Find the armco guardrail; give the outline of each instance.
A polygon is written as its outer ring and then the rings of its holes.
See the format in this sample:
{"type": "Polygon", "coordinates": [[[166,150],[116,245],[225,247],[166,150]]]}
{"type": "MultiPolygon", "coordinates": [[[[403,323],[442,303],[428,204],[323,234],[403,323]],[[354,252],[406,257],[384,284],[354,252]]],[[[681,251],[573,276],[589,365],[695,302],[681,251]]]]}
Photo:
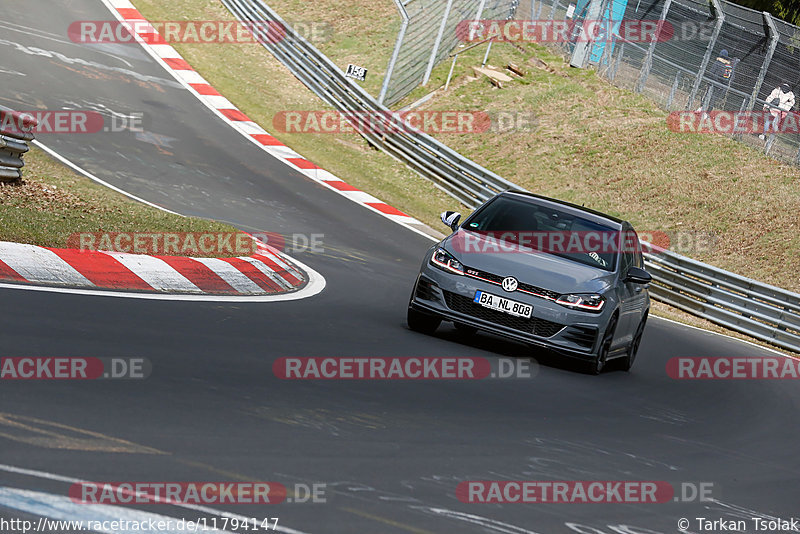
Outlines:
{"type": "Polygon", "coordinates": [[[12,182],[21,179],[24,163],[22,157],[29,149],[27,142],[34,139],[32,130],[36,123],[33,117],[25,115],[2,106],[0,106],[0,182],[12,182]]]}
{"type": "Polygon", "coordinates": [[[651,252],[645,254],[647,270],[652,274],[654,282],[650,287],[650,293],[656,299],[731,329],[794,352],[800,352],[800,295],[735,274],[650,245],[651,252]]]}
{"type": "MultiPolygon", "coordinates": [[[[754,281],[664,250],[654,251],[646,254],[646,264],[654,279],[651,289],[652,297],[724,326],[789,350],[800,352],[800,295],[754,281]]],[[[285,37],[276,39],[264,32],[259,36],[265,46],[305,84],[320,97],[341,112],[373,113],[378,117],[386,117],[386,127],[393,126],[389,111],[359,86],[344,77],[344,73],[323,54],[300,36],[261,0],[221,0],[240,20],[252,22],[254,27],[270,28],[275,26],[264,22],[277,22],[285,26],[285,37]]],[[[524,189],[491,172],[425,134],[406,132],[379,134],[371,131],[359,132],[371,143],[409,166],[470,208],[475,207],[499,191],[524,189]]]]}
{"type": "Polygon", "coordinates": [[[228,9],[241,20],[252,23],[253,30],[264,46],[280,60],[297,77],[321,98],[343,113],[368,114],[373,121],[384,128],[366,128],[359,132],[373,145],[404,163],[468,207],[474,208],[498,192],[510,189],[517,190],[521,188],[466,158],[424,133],[411,131],[361,87],[345,77],[341,69],[301,36],[267,5],[259,0],[222,0],[228,9]],[[276,25],[283,25],[286,31],[275,36],[276,25]]]}

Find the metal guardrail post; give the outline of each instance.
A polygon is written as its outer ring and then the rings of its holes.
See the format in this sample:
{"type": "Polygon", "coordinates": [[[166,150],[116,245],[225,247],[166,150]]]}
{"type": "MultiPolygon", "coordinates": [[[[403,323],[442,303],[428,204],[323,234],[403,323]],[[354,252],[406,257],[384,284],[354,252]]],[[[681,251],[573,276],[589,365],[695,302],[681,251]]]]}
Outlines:
{"type": "MultiPolygon", "coordinates": [[[[434,66],[439,49],[450,14],[454,0],[447,0],[446,6],[440,25],[436,39],[430,55],[427,67],[422,82],[422,86],[426,86],[429,81],[432,70],[434,66]]],[[[481,7],[481,11],[483,5],[486,0],[482,0],[481,7]]],[[[480,20],[478,17],[476,20],[480,20]]]]}
{"type": "Polygon", "coordinates": [[[409,24],[409,16],[403,4],[400,0],[394,0],[402,18],[401,28],[399,32],[391,58],[385,75],[380,94],[378,98],[378,103],[382,105],[386,96],[388,88],[403,42],[405,34],[409,24]]]}
{"type": "Polygon", "coordinates": [[[770,44],[759,72],[752,94],[749,107],[747,108],[748,113],[752,111],[759,93],[763,84],[765,76],[777,46],[779,39],[779,35],[777,29],[771,15],[764,11],[762,14],[769,32],[770,44]]]}
{"type": "Polygon", "coordinates": [[[708,109],[713,98],[713,94],[718,88],[710,84],[704,98],[701,103],[702,110],[708,110],[708,109]]]}
{"type": "Polygon", "coordinates": [[[677,72],[672,86],[670,92],[666,105],[667,110],[671,110],[670,109],[674,100],[675,94],[682,78],[682,71],[678,70],[677,72]]]}
{"type": "Polygon", "coordinates": [[[476,13],[475,20],[481,20],[482,18],[483,12],[485,8],[486,0],[480,0],[480,4],[479,5],[476,13]]]}
{"type": "Polygon", "coordinates": [[[559,3],[559,0],[553,0],[551,9],[548,17],[548,21],[553,21],[554,19],[556,10],[559,3]]]}
{"type": "Polygon", "coordinates": [[[671,6],[672,0],[665,0],[660,16],[656,34],[654,35],[649,47],[640,72],[639,78],[635,87],[635,92],[640,93],[643,91],[652,66],[654,51],[663,26],[671,6]]]}
{"type": "Polygon", "coordinates": [[[445,92],[449,87],[450,81],[451,81],[455,66],[459,55],[465,52],[483,44],[491,39],[486,39],[484,40],[473,44],[461,50],[450,55],[453,59],[446,83],[444,87],[445,92]]]}
{"type": "Polygon", "coordinates": [[[609,71],[609,75],[608,77],[611,82],[615,79],[617,73],[624,54],[625,45],[625,41],[622,41],[620,45],[619,52],[618,50],[617,55],[613,68],[609,71]]]}
{"type": "Polygon", "coordinates": [[[490,41],[487,47],[487,49],[485,53],[481,67],[485,67],[486,63],[488,62],[488,58],[494,41],[490,41]]]}
{"type": "Polygon", "coordinates": [[[706,71],[713,50],[725,19],[725,15],[721,5],[720,0],[711,0],[713,7],[714,15],[716,19],[715,27],[700,66],[686,106],[687,110],[691,108],[695,100],[706,71]]]}
{"type": "Polygon", "coordinates": [[[455,54],[454,53],[453,58],[447,79],[444,87],[444,91],[448,90],[449,86],[459,54],[455,54]]]}

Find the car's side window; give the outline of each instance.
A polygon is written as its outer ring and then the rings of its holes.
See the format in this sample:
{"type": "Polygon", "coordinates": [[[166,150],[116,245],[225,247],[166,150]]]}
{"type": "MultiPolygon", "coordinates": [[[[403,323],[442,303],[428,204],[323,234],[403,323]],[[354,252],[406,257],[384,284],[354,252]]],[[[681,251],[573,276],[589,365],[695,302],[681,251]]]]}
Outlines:
{"type": "Polygon", "coordinates": [[[629,238],[629,243],[633,245],[632,256],[632,261],[631,265],[640,268],[644,268],[642,252],[642,248],[639,239],[638,234],[632,229],[628,230],[629,238]]]}
{"type": "Polygon", "coordinates": [[[623,232],[622,272],[625,273],[633,266],[639,267],[639,260],[638,262],[639,250],[638,237],[632,229],[628,229],[623,232]]]}
{"type": "Polygon", "coordinates": [[[632,264],[632,255],[626,251],[622,256],[621,267],[621,271],[623,275],[627,273],[632,264]]]}

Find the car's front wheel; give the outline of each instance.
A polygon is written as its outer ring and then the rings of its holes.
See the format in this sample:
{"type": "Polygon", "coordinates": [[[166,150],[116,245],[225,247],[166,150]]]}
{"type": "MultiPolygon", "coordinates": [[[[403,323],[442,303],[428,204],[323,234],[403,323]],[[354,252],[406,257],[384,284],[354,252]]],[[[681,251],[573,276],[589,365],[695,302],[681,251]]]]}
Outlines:
{"type": "Polygon", "coordinates": [[[647,319],[647,315],[645,315],[639,325],[629,348],[627,356],[624,361],[623,369],[628,372],[633,366],[639,347],[647,319]]]}
{"type": "Polygon", "coordinates": [[[430,334],[434,333],[441,323],[441,319],[435,316],[426,314],[408,307],[407,320],[409,328],[414,331],[426,334],[430,334]]]}
{"type": "Polygon", "coordinates": [[[589,366],[589,371],[595,375],[599,375],[607,365],[607,358],[611,348],[617,323],[617,317],[614,315],[606,330],[598,353],[590,363],[589,366]]]}

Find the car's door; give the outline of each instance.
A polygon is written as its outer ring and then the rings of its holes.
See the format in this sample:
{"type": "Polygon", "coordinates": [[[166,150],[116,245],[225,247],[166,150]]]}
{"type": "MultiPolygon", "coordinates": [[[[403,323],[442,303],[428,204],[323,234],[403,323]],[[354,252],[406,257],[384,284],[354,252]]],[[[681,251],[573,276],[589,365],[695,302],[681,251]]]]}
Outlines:
{"type": "MultiPolygon", "coordinates": [[[[645,312],[649,307],[649,295],[647,289],[648,285],[641,285],[640,283],[638,291],[635,291],[636,295],[638,314],[634,318],[633,330],[634,334],[645,312]]],[[[635,241],[636,249],[634,257],[634,266],[644,269],[645,268],[641,244],[637,236],[635,241]]]]}
{"type": "Polygon", "coordinates": [[[635,232],[629,225],[623,229],[623,242],[621,258],[620,281],[618,292],[620,299],[619,331],[615,337],[621,345],[630,343],[640,320],[646,300],[646,293],[642,285],[624,281],[628,271],[632,267],[642,267],[638,237],[635,232]]]}

